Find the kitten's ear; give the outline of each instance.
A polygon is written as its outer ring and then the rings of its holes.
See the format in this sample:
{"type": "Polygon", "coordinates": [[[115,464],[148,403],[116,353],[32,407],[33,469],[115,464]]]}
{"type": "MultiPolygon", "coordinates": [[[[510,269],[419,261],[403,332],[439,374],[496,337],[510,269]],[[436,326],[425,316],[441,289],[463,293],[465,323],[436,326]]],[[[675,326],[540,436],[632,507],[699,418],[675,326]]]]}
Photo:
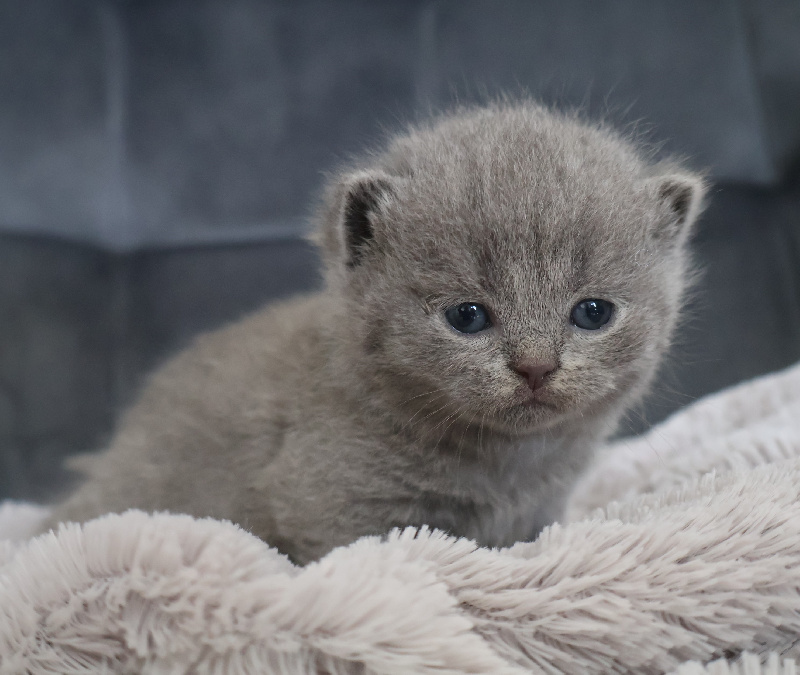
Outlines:
{"type": "Polygon", "coordinates": [[[706,190],[706,184],[700,176],[688,173],[673,173],[654,178],[647,181],[661,207],[662,217],[655,223],[653,234],[657,238],[674,243],[679,243],[685,240],[703,207],[703,200],[706,190]]]}
{"type": "Polygon", "coordinates": [[[382,207],[392,195],[391,178],[380,172],[362,172],[346,177],[339,185],[338,212],[334,215],[337,242],[347,267],[355,267],[363,261],[375,239],[375,224],[382,207]]]}

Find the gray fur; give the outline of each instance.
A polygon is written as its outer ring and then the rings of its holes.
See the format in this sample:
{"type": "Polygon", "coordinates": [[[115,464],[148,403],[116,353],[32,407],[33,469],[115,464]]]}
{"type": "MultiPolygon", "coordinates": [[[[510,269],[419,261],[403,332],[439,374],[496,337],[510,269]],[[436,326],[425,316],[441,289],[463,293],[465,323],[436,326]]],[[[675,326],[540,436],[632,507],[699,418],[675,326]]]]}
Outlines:
{"type": "Polygon", "coordinates": [[[320,293],[267,307],[244,320],[204,336],[154,374],[135,405],[125,415],[107,452],[83,461],[90,477],[56,512],[53,521],[82,520],[131,507],[184,512],[233,520],[303,563],[362,535],[385,533],[394,526],[429,524],[495,547],[534,537],[543,526],[558,518],[569,489],[599,443],[612,432],[624,411],[642,396],[668,346],[691,272],[686,251],[687,234],[699,211],[704,187],[701,179],[677,167],[654,164],[636,145],[610,130],[527,102],[461,110],[394,139],[384,152],[372,156],[357,170],[333,177],[318,215],[317,237],[326,265],[326,285],[320,293]],[[444,321],[444,308],[466,301],[482,302],[493,311],[495,327],[471,337],[456,332],[444,321]],[[583,332],[569,323],[570,308],[579,300],[598,297],[613,301],[619,309],[608,328],[583,332]],[[555,362],[538,402],[526,404],[531,392],[510,365],[524,359],[555,362]]]}

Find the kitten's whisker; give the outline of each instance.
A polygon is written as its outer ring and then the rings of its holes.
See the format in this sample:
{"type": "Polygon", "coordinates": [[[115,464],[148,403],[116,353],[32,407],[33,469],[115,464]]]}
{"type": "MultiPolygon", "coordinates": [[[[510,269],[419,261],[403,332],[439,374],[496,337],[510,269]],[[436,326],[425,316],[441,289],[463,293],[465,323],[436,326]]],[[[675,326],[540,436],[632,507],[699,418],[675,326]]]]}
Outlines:
{"type": "Polygon", "coordinates": [[[449,414],[442,420],[440,421],[434,426],[430,430],[431,432],[436,431],[439,427],[448,422],[452,418],[457,415],[460,409],[457,409],[456,411],[449,414]]]}
{"type": "MultiPolygon", "coordinates": [[[[445,404],[439,408],[430,412],[426,415],[415,422],[415,424],[419,424],[424,423],[427,419],[436,414],[447,408],[449,404],[445,404]]],[[[414,424],[411,424],[414,419],[422,410],[420,408],[404,426],[404,427],[409,429],[413,428],[414,424]]],[[[443,394],[436,398],[441,398],[445,395],[443,394]]]]}
{"type": "MultiPolygon", "coordinates": [[[[646,441],[648,447],[655,455],[663,467],[668,465],[653,443],[642,434],[636,434],[628,438],[617,439],[619,440],[616,442],[625,443],[640,441],[646,441]]],[[[631,414],[635,414],[647,425],[648,421],[642,413],[632,408],[625,413],[624,418],[631,414]]],[[[655,431],[667,444],[675,453],[677,450],[667,439],[662,433],[655,431]]],[[[629,431],[635,431],[630,424],[630,420],[626,419],[624,421],[628,422],[629,426],[629,431]]],[[[651,427],[650,431],[653,431],[654,427],[651,427]]]]}
{"type": "MultiPolygon", "coordinates": [[[[426,408],[420,407],[412,416],[403,426],[403,428],[410,428],[414,425],[412,423],[417,416],[426,408]]],[[[430,402],[431,403],[439,400],[445,396],[446,392],[433,398],[430,402]]],[[[417,421],[422,421],[427,418],[422,418],[417,421]]]]}
{"type": "Polygon", "coordinates": [[[459,462],[460,460],[461,452],[463,448],[463,445],[467,431],[469,430],[474,420],[478,413],[477,409],[473,414],[470,419],[465,426],[462,432],[460,440],[458,446],[458,450],[459,462]]]}
{"type": "Polygon", "coordinates": [[[456,478],[455,489],[458,493],[460,486],[460,466],[462,455],[463,445],[467,431],[469,430],[479,410],[476,410],[472,415],[462,431],[461,437],[457,447],[456,472],[456,478]]]}
{"type": "Polygon", "coordinates": [[[455,413],[449,417],[453,418],[448,425],[447,425],[434,446],[434,450],[436,450],[448,431],[453,425],[455,423],[463,417],[466,411],[462,411],[457,414],[455,413]]]}
{"type": "Polygon", "coordinates": [[[484,410],[479,428],[479,451],[482,456],[484,454],[483,439],[483,430],[486,417],[488,411],[484,410]]]}
{"type": "Polygon", "coordinates": [[[445,388],[439,388],[413,396],[405,400],[400,403],[401,406],[407,404],[413,400],[436,393],[445,391],[445,388]]]}
{"type": "Polygon", "coordinates": [[[435,410],[430,412],[422,418],[422,421],[429,419],[432,416],[437,414],[448,407],[448,404],[446,404],[435,410]]]}
{"type": "Polygon", "coordinates": [[[665,385],[653,385],[650,390],[651,393],[665,393],[691,401],[699,400],[700,397],[693,395],[665,385]]]}

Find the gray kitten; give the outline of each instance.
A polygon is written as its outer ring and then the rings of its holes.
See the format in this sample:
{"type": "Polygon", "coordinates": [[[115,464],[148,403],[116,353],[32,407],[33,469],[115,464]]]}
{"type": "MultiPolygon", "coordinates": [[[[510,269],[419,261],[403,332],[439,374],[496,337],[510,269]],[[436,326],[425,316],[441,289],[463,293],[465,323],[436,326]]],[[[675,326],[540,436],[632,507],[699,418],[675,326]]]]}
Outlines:
{"type": "Polygon", "coordinates": [[[493,547],[534,538],[542,527],[558,518],[576,477],[628,407],[640,399],[670,341],[690,273],[685,242],[702,203],[703,180],[673,165],[653,164],[635,145],[608,129],[528,103],[462,110],[394,139],[383,153],[371,156],[360,169],[333,177],[319,213],[316,239],[325,258],[326,282],[322,292],[268,307],[235,324],[203,336],[157,372],[122,421],[108,451],[83,461],[91,477],[57,510],[52,521],[81,520],[131,507],[185,512],[235,521],[302,563],[363,535],[384,533],[396,526],[427,524],[493,547]]]}

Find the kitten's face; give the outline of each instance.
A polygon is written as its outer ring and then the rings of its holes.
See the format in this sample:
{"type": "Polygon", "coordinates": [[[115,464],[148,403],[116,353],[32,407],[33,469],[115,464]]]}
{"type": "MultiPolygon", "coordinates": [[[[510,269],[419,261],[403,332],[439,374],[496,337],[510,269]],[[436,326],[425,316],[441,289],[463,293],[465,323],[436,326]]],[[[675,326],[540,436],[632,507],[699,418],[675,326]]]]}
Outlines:
{"type": "Polygon", "coordinates": [[[576,124],[524,132],[525,117],[454,131],[423,134],[415,157],[411,141],[401,142],[386,162],[393,172],[358,177],[345,205],[345,249],[350,255],[337,278],[348,301],[352,320],[348,330],[359,353],[359,373],[413,424],[440,428],[480,425],[509,433],[526,433],[576,418],[601,418],[638,394],[651,377],[666,347],[677,316],[686,275],[683,232],[699,194],[699,183],[644,177],[642,164],[622,142],[576,124]]]}

